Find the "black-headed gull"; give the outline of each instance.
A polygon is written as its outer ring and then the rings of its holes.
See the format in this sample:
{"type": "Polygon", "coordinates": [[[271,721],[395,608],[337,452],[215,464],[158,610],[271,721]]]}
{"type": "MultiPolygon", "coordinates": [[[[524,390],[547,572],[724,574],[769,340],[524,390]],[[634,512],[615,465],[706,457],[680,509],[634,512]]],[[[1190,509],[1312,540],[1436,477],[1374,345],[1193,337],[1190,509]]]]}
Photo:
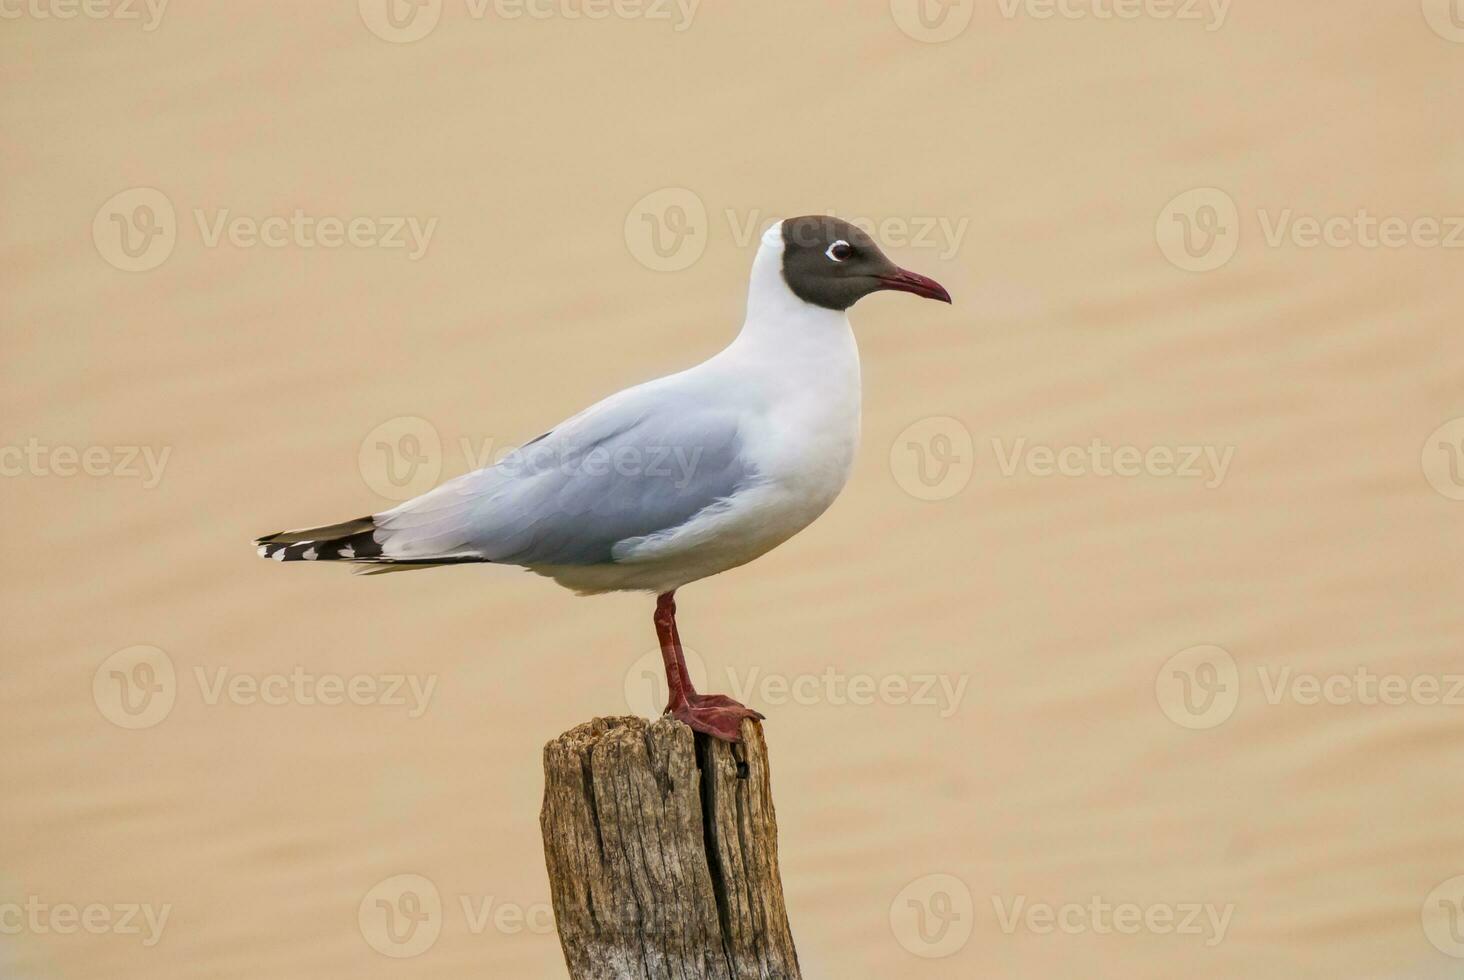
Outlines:
{"type": "Polygon", "coordinates": [[[696,367],[616,393],[543,434],[492,466],[471,472],[382,513],[338,524],[267,535],[256,540],[260,555],[279,561],[348,561],[371,573],[486,561],[523,566],[582,594],[637,590],[658,595],[654,618],[671,695],[666,711],[698,731],[735,742],[743,718],[763,716],[725,696],[697,694],[689,679],[676,626],[674,593],[681,586],[752,561],[808,526],[832,503],[848,479],[860,431],[860,362],[846,310],[861,298],[879,290],[897,290],[950,303],[949,293],[935,281],[895,266],[868,235],[847,221],[817,215],[782,220],[765,232],[752,267],[745,323],[732,344],[696,367]]]}

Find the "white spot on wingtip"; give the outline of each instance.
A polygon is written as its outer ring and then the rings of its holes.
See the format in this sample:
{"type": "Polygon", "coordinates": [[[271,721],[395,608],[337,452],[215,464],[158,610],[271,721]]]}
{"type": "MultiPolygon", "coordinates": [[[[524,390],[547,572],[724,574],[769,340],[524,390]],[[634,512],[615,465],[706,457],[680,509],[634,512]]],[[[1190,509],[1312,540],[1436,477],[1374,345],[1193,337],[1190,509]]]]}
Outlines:
{"type": "Polygon", "coordinates": [[[344,559],[353,559],[355,556],[353,546],[347,545],[340,550],[340,557],[344,559]]]}
{"type": "Polygon", "coordinates": [[[313,546],[308,549],[302,554],[302,558],[306,560],[314,560],[318,557],[316,549],[313,546]]]}
{"type": "Polygon", "coordinates": [[[264,545],[259,545],[257,549],[257,554],[261,557],[268,557],[268,546],[264,545]]]}
{"type": "Polygon", "coordinates": [[[271,556],[275,561],[284,561],[286,556],[286,549],[282,547],[271,556]]]}

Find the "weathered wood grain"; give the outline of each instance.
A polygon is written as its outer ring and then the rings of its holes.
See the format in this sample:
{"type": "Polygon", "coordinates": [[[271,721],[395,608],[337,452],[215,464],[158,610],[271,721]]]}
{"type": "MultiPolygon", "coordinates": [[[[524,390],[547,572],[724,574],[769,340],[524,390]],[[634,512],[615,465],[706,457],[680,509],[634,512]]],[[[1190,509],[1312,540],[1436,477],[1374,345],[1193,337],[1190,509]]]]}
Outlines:
{"type": "Polygon", "coordinates": [[[651,722],[635,717],[595,718],[548,743],[544,750],[545,788],[541,827],[557,925],[571,980],[797,980],[801,977],[786,914],[778,866],[776,826],[764,738],[759,723],[744,721],[742,744],[733,745],[698,735],[670,717],[651,722]]]}

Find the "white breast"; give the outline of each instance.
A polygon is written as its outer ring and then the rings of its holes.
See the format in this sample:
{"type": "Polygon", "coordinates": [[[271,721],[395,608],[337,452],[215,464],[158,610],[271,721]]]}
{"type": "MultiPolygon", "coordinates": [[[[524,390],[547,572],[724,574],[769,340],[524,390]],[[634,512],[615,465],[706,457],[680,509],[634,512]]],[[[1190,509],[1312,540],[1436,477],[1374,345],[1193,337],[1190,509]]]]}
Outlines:
{"type": "Polygon", "coordinates": [[[857,346],[846,314],[806,304],[788,289],[781,273],[782,239],[779,225],[767,232],[754,263],[745,325],[732,345],[684,376],[706,390],[722,392],[737,406],[743,455],[759,476],[757,484],[736,494],[724,507],[708,509],[674,531],[640,541],[613,566],[543,570],[566,585],[585,592],[618,589],[668,590],[753,560],[805,528],[827,509],[847,482],[858,443],[860,427],[860,368],[857,346]]]}
{"type": "Polygon", "coordinates": [[[857,345],[846,313],[810,305],[791,293],[782,277],[782,234],[776,224],[766,234],[754,264],[749,291],[748,314],[741,332],[732,345],[704,366],[723,374],[723,383],[755,397],[741,427],[746,455],[773,491],[769,499],[760,501],[755,518],[761,525],[758,537],[775,539],[769,548],[807,526],[832,503],[848,479],[859,440],[861,381],[857,345]]]}

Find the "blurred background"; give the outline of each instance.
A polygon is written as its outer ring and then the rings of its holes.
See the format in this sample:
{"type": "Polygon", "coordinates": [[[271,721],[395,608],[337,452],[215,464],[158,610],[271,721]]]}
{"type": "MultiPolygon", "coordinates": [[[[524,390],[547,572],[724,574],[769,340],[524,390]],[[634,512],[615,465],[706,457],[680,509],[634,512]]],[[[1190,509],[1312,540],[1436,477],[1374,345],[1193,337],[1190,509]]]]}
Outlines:
{"type": "Polygon", "coordinates": [[[1464,679],[1463,145],[1456,97],[1464,80],[1464,12],[1454,0],[1282,4],[1216,0],[1007,0],[805,4],[565,0],[336,0],[330,3],[12,0],[0,8],[0,487],[8,556],[0,602],[0,978],[562,977],[537,826],[543,743],[592,715],[657,711],[659,665],[647,596],[578,598],[509,568],[463,568],[363,579],[334,568],[260,562],[251,536],[366,514],[490,460],[607,393],[709,357],[736,334],[757,234],[778,216],[825,211],[864,223],[896,261],[945,283],[952,308],[886,293],[853,311],[865,369],[864,443],[848,490],[816,525],[757,563],[682,590],[681,630],[707,683],[766,712],[790,917],[807,977],[1452,977],[1464,974],[1464,679]]]}

